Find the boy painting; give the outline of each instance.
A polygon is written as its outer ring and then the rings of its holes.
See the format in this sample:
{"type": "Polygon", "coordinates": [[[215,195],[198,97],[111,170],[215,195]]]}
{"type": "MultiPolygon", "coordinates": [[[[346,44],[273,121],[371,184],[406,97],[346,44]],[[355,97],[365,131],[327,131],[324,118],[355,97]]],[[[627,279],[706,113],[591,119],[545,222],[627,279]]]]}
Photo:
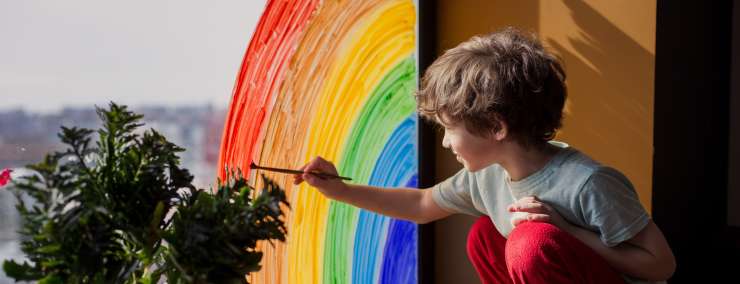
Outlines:
{"type": "Polygon", "coordinates": [[[428,189],[384,189],[363,185],[346,184],[339,179],[323,179],[307,172],[337,173],[333,164],[317,156],[302,168],[307,174],[293,176],[295,183],[307,182],[330,198],[389,216],[421,223],[431,222],[456,213],[480,216],[470,230],[467,246],[468,255],[483,283],[633,283],[656,282],[668,279],[675,271],[675,259],[663,235],[642,206],[630,181],[617,170],[603,165],[564,143],[552,141],[561,124],[563,107],[567,96],[564,71],[559,61],[544,49],[534,36],[509,28],[488,35],[475,37],[447,51],[428,68],[416,96],[420,115],[444,127],[443,147],[450,149],[464,168],[452,177],[428,189]]]}

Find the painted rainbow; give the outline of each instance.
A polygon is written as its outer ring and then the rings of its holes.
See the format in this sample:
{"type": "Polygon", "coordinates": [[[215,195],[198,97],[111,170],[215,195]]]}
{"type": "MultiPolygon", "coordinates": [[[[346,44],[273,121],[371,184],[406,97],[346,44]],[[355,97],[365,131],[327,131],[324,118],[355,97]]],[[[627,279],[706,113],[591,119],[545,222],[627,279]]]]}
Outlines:
{"type": "MultiPolygon", "coordinates": [[[[300,0],[268,0],[248,47],[234,88],[224,128],[218,168],[238,167],[250,177],[249,164],[254,161],[262,165],[291,168],[302,165],[318,155],[335,162],[341,175],[352,177],[354,183],[390,187],[417,187],[417,121],[413,96],[418,76],[416,64],[416,5],[410,0],[326,1],[300,0]]],[[[265,254],[262,270],[250,276],[250,283],[417,283],[417,224],[386,217],[327,199],[316,190],[303,185],[293,187],[290,176],[265,173],[286,189],[292,207],[287,212],[288,239],[286,243],[260,245],[265,254]]],[[[225,174],[221,169],[218,177],[223,178],[225,174]]]]}

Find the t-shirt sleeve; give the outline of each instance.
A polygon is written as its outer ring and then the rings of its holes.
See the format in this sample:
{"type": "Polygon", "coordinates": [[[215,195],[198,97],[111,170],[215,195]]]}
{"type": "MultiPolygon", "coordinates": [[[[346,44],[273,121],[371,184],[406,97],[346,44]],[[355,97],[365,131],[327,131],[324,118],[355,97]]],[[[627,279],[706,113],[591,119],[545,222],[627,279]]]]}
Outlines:
{"type": "Polygon", "coordinates": [[[601,240],[605,245],[611,247],[630,239],[642,230],[649,222],[650,218],[646,211],[639,201],[638,196],[632,184],[625,176],[615,169],[607,167],[600,167],[591,176],[585,184],[579,196],[579,200],[583,215],[590,227],[599,231],[601,240]]]}
{"type": "Polygon", "coordinates": [[[475,183],[473,179],[473,174],[463,168],[453,176],[437,184],[431,188],[433,198],[437,205],[446,210],[453,213],[461,213],[476,216],[480,216],[481,214],[475,207],[471,197],[471,191],[475,183]]]}

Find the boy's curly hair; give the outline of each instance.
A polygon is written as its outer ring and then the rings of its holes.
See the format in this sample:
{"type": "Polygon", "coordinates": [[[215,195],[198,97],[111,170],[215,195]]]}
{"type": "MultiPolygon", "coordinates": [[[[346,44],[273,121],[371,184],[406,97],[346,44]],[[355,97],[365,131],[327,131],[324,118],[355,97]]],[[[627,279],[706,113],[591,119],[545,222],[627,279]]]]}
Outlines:
{"type": "Polygon", "coordinates": [[[501,120],[508,126],[508,133],[524,146],[537,145],[553,139],[557,131],[562,125],[562,112],[567,94],[564,69],[556,57],[547,52],[535,36],[510,27],[484,36],[476,36],[454,48],[448,50],[431,65],[425,73],[420,90],[416,94],[419,114],[426,119],[438,120],[445,124],[462,122],[470,133],[484,137],[501,129],[501,120]]]}

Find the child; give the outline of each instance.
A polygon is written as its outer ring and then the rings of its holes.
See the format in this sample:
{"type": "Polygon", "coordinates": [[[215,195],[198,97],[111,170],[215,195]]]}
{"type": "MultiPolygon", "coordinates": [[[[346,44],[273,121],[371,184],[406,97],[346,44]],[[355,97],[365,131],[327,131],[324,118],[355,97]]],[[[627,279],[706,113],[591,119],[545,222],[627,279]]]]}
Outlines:
{"type": "MultiPolygon", "coordinates": [[[[467,246],[468,254],[483,283],[617,283],[667,280],[675,270],[674,257],[663,235],[640,204],[636,193],[628,179],[615,169],[601,165],[584,154],[563,143],[551,141],[561,124],[563,106],[566,98],[565,73],[558,60],[546,51],[537,39],[511,27],[485,36],[475,37],[446,52],[427,69],[417,96],[419,114],[444,126],[443,147],[450,149],[464,168],[455,175],[429,189],[385,189],[362,185],[346,184],[337,179],[324,179],[312,174],[294,175],[295,184],[306,181],[330,198],[393,217],[426,223],[457,213],[481,216],[470,230],[467,246]]],[[[305,172],[337,173],[333,164],[319,157],[302,167],[305,172]]]]}

